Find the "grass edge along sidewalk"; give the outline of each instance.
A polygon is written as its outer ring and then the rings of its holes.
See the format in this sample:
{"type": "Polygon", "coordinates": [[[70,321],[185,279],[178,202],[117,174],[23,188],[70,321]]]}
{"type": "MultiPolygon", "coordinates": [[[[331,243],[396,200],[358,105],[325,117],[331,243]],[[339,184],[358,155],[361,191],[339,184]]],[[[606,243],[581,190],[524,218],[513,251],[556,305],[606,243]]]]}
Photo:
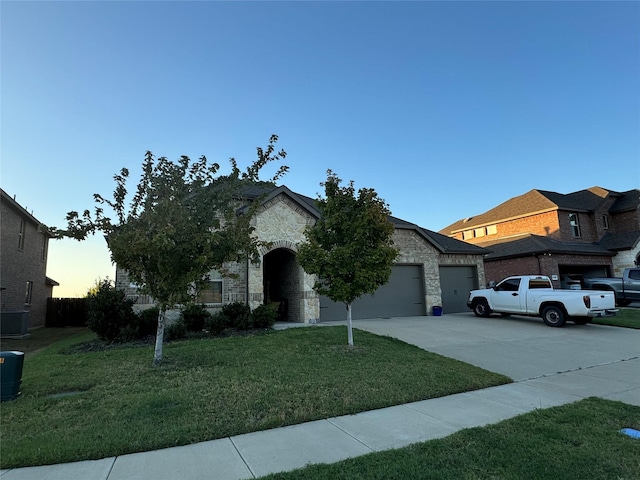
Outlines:
{"type": "Polygon", "coordinates": [[[395,339],[357,330],[354,349],[346,346],[346,328],[322,326],[278,331],[247,337],[192,339],[167,344],[162,367],[151,367],[152,346],[143,346],[70,354],[60,353],[81,350],[68,347],[76,342],[93,340],[89,334],[58,342],[25,358],[22,396],[15,401],[3,403],[1,419],[2,468],[22,467],[102,458],[192,443],[370,410],[509,383],[511,379],[465,363],[428,352],[395,339]]]}
{"type": "Polygon", "coordinates": [[[294,480],[302,478],[309,480],[356,480],[419,479],[442,480],[474,479],[515,479],[542,480],[569,479],[589,480],[638,478],[640,461],[640,440],[621,433],[622,428],[640,429],[640,407],[593,397],[575,403],[531,412],[491,425],[462,430],[444,438],[411,445],[403,448],[373,453],[331,464],[313,465],[289,472],[269,475],[259,480],[294,480]]]}

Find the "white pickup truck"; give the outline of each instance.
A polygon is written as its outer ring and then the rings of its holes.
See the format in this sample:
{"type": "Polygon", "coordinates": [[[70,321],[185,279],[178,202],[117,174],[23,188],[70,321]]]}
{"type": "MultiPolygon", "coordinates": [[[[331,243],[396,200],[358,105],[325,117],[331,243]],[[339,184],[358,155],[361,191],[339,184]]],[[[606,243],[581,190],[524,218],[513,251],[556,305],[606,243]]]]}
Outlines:
{"type": "Polygon", "coordinates": [[[580,325],[590,322],[593,317],[605,317],[614,316],[618,311],[615,307],[615,300],[613,292],[574,290],[554,290],[550,279],[545,276],[529,275],[531,276],[514,276],[506,278],[492,288],[471,291],[466,305],[472,309],[475,315],[481,317],[486,317],[493,313],[499,313],[506,316],[511,314],[541,317],[548,326],[563,327],[568,319],[580,325]]]}

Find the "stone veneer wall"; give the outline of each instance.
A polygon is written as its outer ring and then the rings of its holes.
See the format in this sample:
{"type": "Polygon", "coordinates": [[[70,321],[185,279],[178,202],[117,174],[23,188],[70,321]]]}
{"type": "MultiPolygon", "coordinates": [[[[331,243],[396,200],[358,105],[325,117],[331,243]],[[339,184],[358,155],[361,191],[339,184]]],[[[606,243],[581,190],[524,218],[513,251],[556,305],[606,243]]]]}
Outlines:
{"type": "Polygon", "coordinates": [[[622,277],[625,268],[636,267],[635,263],[640,257],[640,245],[637,245],[633,250],[629,250],[621,251],[616,255],[612,257],[613,269],[613,273],[612,271],[614,277],[622,277]]]}
{"type": "MultiPolygon", "coordinates": [[[[259,239],[270,244],[266,247],[262,247],[261,253],[262,257],[269,252],[279,248],[284,248],[294,253],[298,251],[296,246],[305,240],[304,231],[307,225],[311,225],[316,221],[309,213],[285,195],[280,195],[265,203],[255,219],[255,233],[259,239]]],[[[298,265],[299,277],[296,281],[298,288],[290,286],[292,291],[298,292],[289,299],[289,312],[291,320],[305,323],[312,322],[319,318],[319,298],[312,288],[314,283],[314,276],[306,274],[298,265]]],[[[263,262],[256,263],[252,263],[249,269],[249,303],[252,309],[264,302],[263,271],[263,262]]]]}
{"type": "Polygon", "coordinates": [[[393,239],[394,243],[400,250],[400,254],[396,261],[397,264],[419,264],[423,265],[424,278],[426,311],[430,312],[435,305],[442,305],[442,295],[440,281],[439,266],[444,265],[475,266],[478,273],[478,285],[485,285],[483,257],[478,255],[442,254],[415,230],[409,229],[398,229],[394,232],[393,239]]]}
{"type": "MultiPolygon", "coordinates": [[[[397,229],[393,236],[394,243],[401,250],[396,264],[422,265],[424,274],[425,298],[426,311],[431,311],[433,305],[442,305],[439,270],[439,266],[444,265],[476,266],[478,274],[478,283],[481,287],[485,283],[483,259],[481,255],[442,254],[415,230],[409,229],[397,229]]],[[[285,195],[279,195],[265,204],[254,219],[255,235],[269,245],[260,250],[261,257],[273,250],[281,248],[296,253],[299,244],[305,240],[304,229],[315,222],[315,218],[285,195]]],[[[223,296],[225,304],[236,301],[247,302],[253,310],[264,302],[263,267],[263,258],[257,263],[235,263],[224,265],[228,271],[235,273],[235,278],[225,277],[223,285],[223,296]]],[[[294,321],[309,323],[316,323],[320,316],[320,298],[313,290],[315,276],[306,274],[298,265],[298,278],[293,280],[298,286],[297,293],[294,285],[290,285],[291,292],[296,292],[289,301],[290,318],[294,321]]],[[[116,276],[118,287],[132,294],[125,271],[119,270],[116,276]]]]}

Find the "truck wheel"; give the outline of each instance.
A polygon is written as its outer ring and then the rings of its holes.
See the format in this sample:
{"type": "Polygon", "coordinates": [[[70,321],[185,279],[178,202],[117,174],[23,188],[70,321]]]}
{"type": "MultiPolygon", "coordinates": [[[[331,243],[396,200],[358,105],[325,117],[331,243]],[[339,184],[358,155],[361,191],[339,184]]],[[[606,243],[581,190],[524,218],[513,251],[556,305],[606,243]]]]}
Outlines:
{"type": "Polygon", "coordinates": [[[591,322],[591,318],[587,317],[575,317],[577,318],[573,318],[573,322],[577,325],[586,325],[586,324],[591,322]]]}
{"type": "Polygon", "coordinates": [[[626,307],[627,306],[631,303],[631,300],[625,299],[616,299],[616,306],[626,307]]]}
{"type": "Polygon", "coordinates": [[[548,306],[543,309],[542,313],[542,317],[546,325],[553,327],[560,327],[564,326],[566,321],[564,312],[560,307],[556,306],[548,306]]]}
{"type": "Polygon", "coordinates": [[[488,317],[490,314],[490,309],[488,304],[486,300],[482,299],[477,301],[476,301],[473,306],[473,310],[474,314],[478,317],[488,317]]]}

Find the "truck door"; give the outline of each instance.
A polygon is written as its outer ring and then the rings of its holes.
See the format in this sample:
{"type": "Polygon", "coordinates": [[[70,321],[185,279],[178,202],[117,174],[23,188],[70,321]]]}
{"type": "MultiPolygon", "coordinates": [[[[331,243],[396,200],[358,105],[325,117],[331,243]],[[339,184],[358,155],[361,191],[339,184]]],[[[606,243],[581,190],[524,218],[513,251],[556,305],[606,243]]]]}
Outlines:
{"type": "Polygon", "coordinates": [[[514,313],[523,312],[525,299],[523,294],[522,296],[519,291],[521,280],[520,278],[508,278],[496,286],[492,296],[492,301],[494,309],[500,312],[512,312],[514,313]]]}
{"type": "Polygon", "coordinates": [[[627,278],[623,278],[624,291],[624,295],[625,299],[632,300],[640,300],[640,269],[629,269],[627,278]]]}

